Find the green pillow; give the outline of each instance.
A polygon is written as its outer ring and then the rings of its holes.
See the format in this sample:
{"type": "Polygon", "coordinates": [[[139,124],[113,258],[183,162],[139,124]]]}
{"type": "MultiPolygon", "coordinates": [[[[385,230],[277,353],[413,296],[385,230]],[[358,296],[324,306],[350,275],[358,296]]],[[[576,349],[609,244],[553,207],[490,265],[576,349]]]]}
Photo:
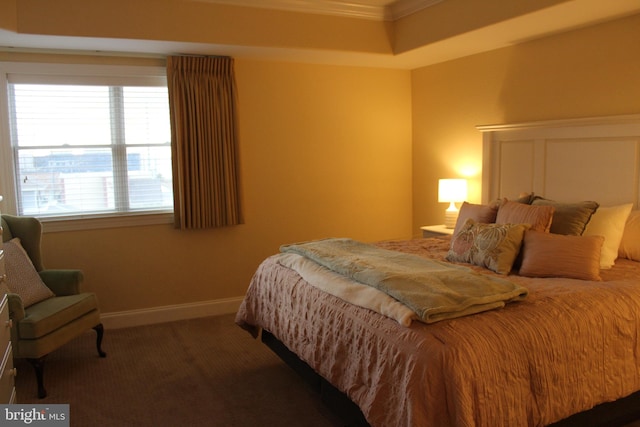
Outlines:
{"type": "Polygon", "coordinates": [[[554,211],[551,226],[549,231],[554,234],[573,235],[578,236],[582,235],[590,219],[599,206],[598,202],[592,201],[586,201],[574,203],[564,203],[537,197],[532,203],[532,205],[554,206],[554,211]]]}

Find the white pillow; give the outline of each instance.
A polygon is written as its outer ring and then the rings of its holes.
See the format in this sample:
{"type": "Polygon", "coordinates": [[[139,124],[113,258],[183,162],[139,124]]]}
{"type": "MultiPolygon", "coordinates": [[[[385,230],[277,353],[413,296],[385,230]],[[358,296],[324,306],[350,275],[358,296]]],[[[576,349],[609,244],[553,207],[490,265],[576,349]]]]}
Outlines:
{"type": "Polygon", "coordinates": [[[619,257],[636,261],[640,261],[640,210],[632,210],[627,220],[619,249],[619,257]]]}
{"type": "Polygon", "coordinates": [[[600,206],[595,212],[587,224],[586,228],[583,235],[587,236],[592,235],[599,235],[605,238],[601,251],[600,268],[605,269],[611,268],[614,264],[618,256],[618,252],[624,231],[625,225],[634,204],[630,203],[616,206],[606,207],[600,206]]]}
{"type": "Polygon", "coordinates": [[[11,293],[16,293],[21,297],[24,308],[41,301],[56,295],[45,285],[20,242],[20,238],[14,238],[4,243],[5,265],[7,280],[7,285],[11,293]]]}

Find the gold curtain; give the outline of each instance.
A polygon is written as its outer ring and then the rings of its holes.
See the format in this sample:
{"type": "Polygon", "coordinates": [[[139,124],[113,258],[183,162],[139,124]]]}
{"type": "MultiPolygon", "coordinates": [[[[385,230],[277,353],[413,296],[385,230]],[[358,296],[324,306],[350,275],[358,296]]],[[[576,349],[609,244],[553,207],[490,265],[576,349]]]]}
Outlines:
{"type": "Polygon", "coordinates": [[[167,73],[172,139],[172,148],[175,227],[182,229],[195,229],[228,226],[243,223],[240,199],[238,151],[236,117],[236,92],[233,57],[217,57],[170,56],[167,63],[167,73]]]}

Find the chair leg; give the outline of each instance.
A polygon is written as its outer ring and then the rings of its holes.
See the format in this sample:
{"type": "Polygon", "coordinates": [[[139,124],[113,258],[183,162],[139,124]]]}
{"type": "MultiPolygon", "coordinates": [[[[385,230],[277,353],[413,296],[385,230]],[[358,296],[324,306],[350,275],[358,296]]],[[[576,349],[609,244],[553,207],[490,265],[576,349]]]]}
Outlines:
{"type": "Polygon", "coordinates": [[[37,381],[38,393],[38,398],[42,399],[46,397],[47,393],[44,387],[43,382],[43,371],[45,355],[41,357],[36,359],[32,358],[27,359],[34,368],[36,376],[37,381]]]}
{"type": "Polygon", "coordinates": [[[93,328],[96,332],[97,333],[97,337],[96,344],[98,353],[100,357],[106,357],[106,353],[101,348],[104,331],[104,327],[103,327],[102,323],[100,323],[93,328]]]}
{"type": "MultiPolygon", "coordinates": [[[[38,398],[42,399],[46,397],[47,395],[46,389],[44,388],[43,381],[43,373],[44,363],[46,355],[39,358],[27,358],[28,362],[34,367],[35,372],[37,381],[38,393],[38,398]]],[[[102,357],[106,357],[106,353],[102,350],[101,346],[104,333],[104,326],[100,323],[93,328],[97,334],[97,339],[96,343],[99,356],[102,357]]]]}

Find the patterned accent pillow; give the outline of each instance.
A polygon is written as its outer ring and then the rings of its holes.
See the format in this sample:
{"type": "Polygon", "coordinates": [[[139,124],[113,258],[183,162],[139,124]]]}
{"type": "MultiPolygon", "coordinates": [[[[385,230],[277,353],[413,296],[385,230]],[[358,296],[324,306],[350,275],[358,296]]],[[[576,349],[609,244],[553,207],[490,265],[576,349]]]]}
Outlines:
{"type": "Polygon", "coordinates": [[[11,293],[16,293],[21,297],[24,307],[27,307],[54,296],[54,294],[43,282],[24,249],[21,244],[19,238],[14,238],[4,243],[5,265],[7,280],[7,285],[11,293]]]}
{"type": "Polygon", "coordinates": [[[452,237],[451,245],[446,257],[448,261],[469,263],[487,268],[499,274],[508,274],[511,270],[515,260],[519,254],[525,231],[530,228],[530,224],[488,224],[478,223],[468,218],[463,227],[452,237]]]}

